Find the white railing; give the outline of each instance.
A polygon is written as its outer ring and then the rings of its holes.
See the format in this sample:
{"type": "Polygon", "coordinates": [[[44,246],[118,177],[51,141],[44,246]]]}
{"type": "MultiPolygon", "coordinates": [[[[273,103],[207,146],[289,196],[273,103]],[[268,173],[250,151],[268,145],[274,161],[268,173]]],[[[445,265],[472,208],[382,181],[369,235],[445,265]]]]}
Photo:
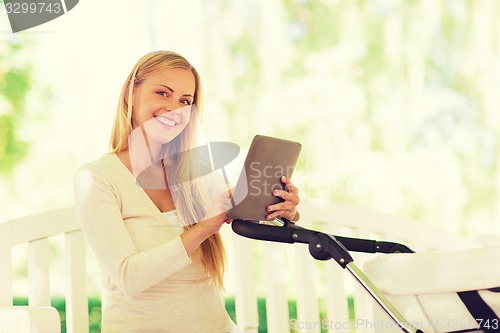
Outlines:
{"type": "Polygon", "coordinates": [[[74,208],[64,208],[0,223],[0,332],[5,333],[44,332],[61,332],[61,321],[56,309],[51,307],[51,299],[49,273],[49,238],[63,234],[65,242],[66,294],[66,332],[71,333],[88,333],[88,315],[86,286],[85,253],[85,244],[82,233],[77,223],[74,208]],[[12,247],[21,244],[29,244],[28,274],[29,278],[29,306],[13,306],[13,296],[12,247]]]}
{"type": "MultiPolygon", "coordinates": [[[[234,260],[233,280],[235,286],[236,318],[238,326],[245,332],[258,332],[259,321],[257,307],[257,297],[262,294],[266,299],[267,333],[300,332],[320,332],[322,327],[328,328],[328,332],[346,332],[353,331],[349,324],[353,322],[348,313],[348,298],[353,297],[356,319],[368,321],[371,317],[372,302],[367,294],[355,285],[350,277],[332,261],[320,262],[313,259],[303,244],[290,245],[255,241],[234,235],[232,239],[234,260]],[[297,306],[297,319],[289,318],[288,300],[295,297],[297,306]],[[320,298],[323,303],[324,315],[320,320],[320,298]]],[[[66,310],[67,333],[88,332],[88,315],[85,270],[85,241],[77,223],[73,208],[66,208],[0,223],[0,333],[45,332],[60,332],[60,319],[55,309],[50,306],[50,293],[48,243],[49,237],[65,234],[65,261],[67,273],[66,310]],[[29,307],[13,306],[12,285],[13,281],[12,262],[12,247],[24,243],[29,243],[29,307]]],[[[302,226],[338,235],[400,242],[420,251],[431,249],[451,249],[463,247],[468,240],[412,220],[391,216],[352,206],[331,203],[320,204],[304,199],[300,205],[302,226]]],[[[358,267],[371,255],[357,254],[353,256],[358,267]]],[[[372,331],[358,325],[358,332],[372,331]]]]}

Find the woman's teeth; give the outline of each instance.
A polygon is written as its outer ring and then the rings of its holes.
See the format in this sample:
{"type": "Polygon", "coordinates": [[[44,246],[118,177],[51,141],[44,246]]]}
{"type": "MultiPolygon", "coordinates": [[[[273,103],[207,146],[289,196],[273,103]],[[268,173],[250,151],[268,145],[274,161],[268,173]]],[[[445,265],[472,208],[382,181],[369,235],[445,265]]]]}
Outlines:
{"type": "Polygon", "coordinates": [[[166,118],[158,116],[157,116],[154,118],[163,124],[167,125],[171,127],[173,127],[177,124],[176,122],[166,118]]]}

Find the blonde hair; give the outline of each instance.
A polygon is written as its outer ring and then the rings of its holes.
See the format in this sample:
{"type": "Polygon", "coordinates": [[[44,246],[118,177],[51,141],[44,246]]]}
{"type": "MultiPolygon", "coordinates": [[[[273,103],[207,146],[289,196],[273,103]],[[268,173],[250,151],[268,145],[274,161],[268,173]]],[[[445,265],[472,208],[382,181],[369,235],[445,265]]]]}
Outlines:
{"type": "MultiPolygon", "coordinates": [[[[201,116],[200,106],[201,102],[201,86],[199,74],[193,66],[183,57],[176,53],[168,51],[156,51],[145,55],[138,61],[128,76],[121,90],[117,111],[111,135],[110,150],[115,153],[128,149],[128,140],[133,131],[132,122],[132,105],[134,89],[149,77],[167,69],[182,68],[189,70],[193,73],[195,80],[195,89],[193,101],[193,109],[191,119],[185,129],[174,139],[162,148],[166,162],[164,166],[168,173],[169,184],[176,184],[175,196],[174,200],[177,212],[184,225],[185,230],[189,229],[206,216],[209,203],[201,189],[200,183],[193,175],[193,169],[199,161],[192,148],[195,142],[198,125],[197,119],[201,116]],[[187,154],[182,152],[192,152],[187,154]]],[[[226,255],[219,232],[205,240],[192,255],[193,261],[200,272],[210,277],[215,285],[223,290],[223,279],[226,263],[226,255]]]]}

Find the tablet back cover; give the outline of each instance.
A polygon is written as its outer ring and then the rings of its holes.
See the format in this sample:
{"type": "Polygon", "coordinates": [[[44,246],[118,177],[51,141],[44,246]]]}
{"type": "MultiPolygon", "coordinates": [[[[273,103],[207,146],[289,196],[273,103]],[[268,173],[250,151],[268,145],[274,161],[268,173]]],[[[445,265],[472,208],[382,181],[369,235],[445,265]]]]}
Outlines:
{"type": "Polygon", "coordinates": [[[258,221],[267,221],[266,217],[269,213],[266,209],[270,205],[283,201],[284,200],[272,194],[274,189],[284,189],[284,184],[280,181],[282,175],[291,178],[301,150],[301,144],[297,142],[266,136],[256,135],[253,140],[249,150],[241,173],[235,188],[233,199],[235,206],[228,210],[227,214],[228,218],[234,219],[258,221]]]}

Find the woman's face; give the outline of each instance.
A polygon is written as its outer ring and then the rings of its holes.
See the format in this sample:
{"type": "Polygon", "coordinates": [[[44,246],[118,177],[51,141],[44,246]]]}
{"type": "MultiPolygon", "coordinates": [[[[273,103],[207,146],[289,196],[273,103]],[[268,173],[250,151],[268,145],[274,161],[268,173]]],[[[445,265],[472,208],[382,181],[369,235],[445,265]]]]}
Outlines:
{"type": "Polygon", "coordinates": [[[132,123],[134,130],[138,125],[143,125],[149,141],[161,144],[168,143],[181,133],[187,125],[191,116],[191,106],[193,103],[195,92],[195,79],[193,74],[190,70],[181,68],[168,69],[147,78],[136,87],[133,96],[133,114],[132,123]]]}

